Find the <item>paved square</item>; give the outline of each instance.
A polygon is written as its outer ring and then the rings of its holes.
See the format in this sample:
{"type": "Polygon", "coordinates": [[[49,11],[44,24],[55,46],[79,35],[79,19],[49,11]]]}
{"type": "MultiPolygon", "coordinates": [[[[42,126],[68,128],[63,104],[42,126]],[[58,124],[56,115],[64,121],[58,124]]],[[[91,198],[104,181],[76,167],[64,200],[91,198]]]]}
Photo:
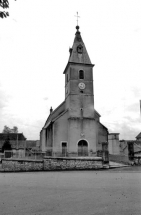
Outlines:
{"type": "Polygon", "coordinates": [[[73,215],[101,215],[105,214],[112,215],[137,215],[141,214],[141,167],[127,167],[125,168],[121,168],[109,170],[97,171],[75,171],[53,172],[6,173],[0,173],[0,215],[73,215]]]}

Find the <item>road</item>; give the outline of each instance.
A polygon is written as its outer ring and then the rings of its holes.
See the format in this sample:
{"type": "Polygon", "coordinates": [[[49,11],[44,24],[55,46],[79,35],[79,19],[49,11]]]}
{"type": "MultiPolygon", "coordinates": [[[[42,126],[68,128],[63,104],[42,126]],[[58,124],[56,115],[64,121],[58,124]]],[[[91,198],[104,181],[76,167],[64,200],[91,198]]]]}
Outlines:
{"type": "Polygon", "coordinates": [[[0,215],[74,215],[112,215],[137,215],[141,214],[141,167],[127,167],[123,168],[99,171],[75,171],[53,172],[6,173],[0,173],[0,215]]]}

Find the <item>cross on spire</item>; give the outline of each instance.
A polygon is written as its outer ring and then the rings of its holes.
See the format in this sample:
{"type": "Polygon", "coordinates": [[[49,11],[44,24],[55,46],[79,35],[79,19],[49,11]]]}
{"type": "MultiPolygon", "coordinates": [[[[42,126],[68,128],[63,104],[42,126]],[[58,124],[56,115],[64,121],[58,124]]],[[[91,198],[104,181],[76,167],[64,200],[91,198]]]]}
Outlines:
{"type": "Polygon", "coordinates": [[[80,18],[80,16],[78,16],[78,11],[76,16],[75,14],[75,17],[77,17],[77,27],[78,25],[78,18],[80,18]]]}

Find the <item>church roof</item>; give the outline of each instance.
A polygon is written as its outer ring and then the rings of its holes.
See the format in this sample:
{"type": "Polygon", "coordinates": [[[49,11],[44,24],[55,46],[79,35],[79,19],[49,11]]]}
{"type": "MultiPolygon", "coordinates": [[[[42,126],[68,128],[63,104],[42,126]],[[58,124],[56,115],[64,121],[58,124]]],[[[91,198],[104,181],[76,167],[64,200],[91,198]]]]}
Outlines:
{"type": "Polygon", "coordinates": [[[46,124],[45,122],[44,128],[47,127],[48,127],[48,126],[52,120],[53,122],[55,118],[56,119],[58,116],[62,115],[63,112],[65,112],[65,101],[63,102],[51,113],[47,119],[46,124]]]}
{"type": "Polygon", "coordinates": [[[70,48],[70,54],[68,62],[64,71],[64,75],[69,64],[73,63],[74,64],[81,64],[89,66],[94,66],[94,64],[92,64],[87,51],[84,43],[82,39],[81,34],[79,30],[79,26],[76,26],[77,31],[76,31],[74,40],[72,48],[70,48]]]}
{"type": "Polygon", "coordinates": [[[100,117],[102,116],[94,109],[95,113],[100,117]]]}
{"type": "Polygon", "coordinates": [[[81,34],[79,30],[79,26],[76,26],[77,31],[76,31],[74,40],[73,45],[71,50],[70,48],[70,53],[69,62],[78,63],[88,64],[92,64],[87,51],[84,43],[82,39],[81,34]]]}
{"type": "Polygon", "coordinates": [[[70,48],[70,53],[69,62],[77,63],[88,64],[92,64],[88,54],[84,43],[82,39],[81,34],[79,30],[79,26],[76,26],[77,31],[76,32],[73,45],[71,49],[70,48]]]}

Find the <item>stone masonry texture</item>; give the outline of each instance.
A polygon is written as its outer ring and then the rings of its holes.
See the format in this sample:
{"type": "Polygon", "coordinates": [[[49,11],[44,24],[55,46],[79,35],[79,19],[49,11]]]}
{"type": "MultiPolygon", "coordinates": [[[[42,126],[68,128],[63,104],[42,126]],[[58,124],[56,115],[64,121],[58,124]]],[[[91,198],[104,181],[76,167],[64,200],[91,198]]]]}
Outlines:
{"type": "Polygon", "coordinates": [[[98,169],[102,169],[103,167],[103,163],[102,158],[53,158],[49,157],[42,160],[28,160],[6,159],[2,159],[2,167],[1,171],[10,172],[32,171],[44,171],[63,170],[79,170],[98,169]]]}

